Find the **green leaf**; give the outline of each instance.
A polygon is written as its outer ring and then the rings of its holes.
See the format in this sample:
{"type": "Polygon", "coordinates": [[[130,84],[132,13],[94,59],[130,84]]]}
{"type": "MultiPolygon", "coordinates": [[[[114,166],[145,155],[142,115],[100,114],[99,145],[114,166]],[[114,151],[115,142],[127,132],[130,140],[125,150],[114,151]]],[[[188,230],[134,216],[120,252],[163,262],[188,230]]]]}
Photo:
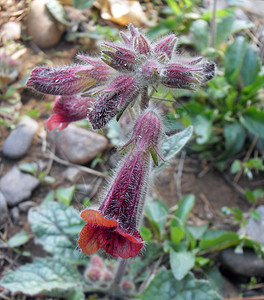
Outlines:
{"type": "Polygon", "coordinates": [[[165,203],[159,200],[157,200],[153,202],[148,202],[144,211],[145,215],[149,221],[150,223],[154,225],[156,229],[158,229],[160,234],[162,234],[164,231],[166,222],[166,218],[169,211],[169,210],[165,203]]]}
{"type": "Polygon", "coordinates": [[[176,252],[172,250],[170,252],[170,264],[172,272],[174,276],[177,280],[182,280],[194,266],[195,262],[195,256],[190,252],[176,252]]]}
{"type": "Polygon", "coordinates": [[[201,252],[210,249],[210,251],[218,251],[238,244],[240,241],[239,235],[237,233],[218,230],[217,231],[211,230],[206,231],[207,236],[205,235],[199,244],[199,252],[201,252]]]}
{"type": "Polygon", "coordinates": [[[212,124],[210,120],[206,117],[202,115],[197,115],[194,120],[194,133],[199,136],[196,138],[196,142],[199,144],[203,144],[207,142],[208,142],[211,137],[212,131],[212,124]]]}
{"type": "Polygon", "coordinates": [[[65,188],[60,188],[56,190],[56,198],[61,202],[67,205],[69,205],[71,202],[73,198],[74,191],[76,190],[76,186],[74,184],[73,186],[65,188]]]}
{"type": "Polygon", "coordinates": [[[231,173],[234,174],[240,171],[242,167],[242,165],[240,161],[239,160],[235,160],[232,164],[230,170],[231,173]]]}
{"type": "Polygon", "coordinates": [[[35,163],[21,163],[20,165],[19,163],[19,168],[21,171],[29,173],[35,176],[37,171],[37,167],[35,163]]]}
{"type": "Polygon", "coordinates": [[[46,4],[46,6],[51,15],[55,18],[54,19],[66,26],[68,26],[70,25],[66,18],[63,6],[56,0],[48,0],[46,4]]]}
{"type": "Polygon", "coordinates": [[[208,228],[208,224],[206,222],[206,224],[199,226],[190,226],[192,225],[187,226],[187,229],[196,240],[200,240],[201,239],[208,228]]]}
{"type": "Polygon", "coordinates": [[[178,245],[180,241],[184,238],[185,234],[184,228],[183,230],[181,227],[173,226],[171,226],[171,240],[174,244],[176,246],[178,245]]]}
{"type": "Polygon", "coordinates": [[[152,237],[152,235],[151,231],[148,227],[141,225],[140,228],[140,233],[143,239],[147,242],[151,241],[152,237]]]}
{"type": "Polygon", "coordinates": [[[35,235],[36,242],[43,245],[44,249],[55,256],[77,264],[83,263],[84,260],[76,249],[76,240],[82,228],[85,224],[81,219],[78,212],[72,207],[68,207],[61,203],[52,201],[38,207],[34,207],[29,211],[28,220],[35,235]]]}
{"type": "Polygon", "coordinates": [[[196,280],[193,275],[194,274],[189,273],[184,279],[180,280],[175,279],[172,272],[162,267],[147,287],[139,297],[139,299],[144,300],[161,300],[200,300],[221,300],[221,298],[216,292],[212,290],[208,282],[204,280],[196,280]]]}
{"type": "Polygon", "coordinates": [[[252,191],[251,191],[247,189],[245,191],[245,195],[250,202],[252,203],[256,202],[256,199],[252,191]]]}
{"type": "Polygon", "coordinates": [[[43,206],[52,201],[54,201],[55,196],[54,191],[50,191],[43,200],[42,205],[43,206]]]}
{"type": "Polygon", "coordinates": [[[260,214],[257,210],[253,209],[252,209],[250,213],[251,218],[257,221],[259,221],[261,219],[261,215],[260,214]]]}
{"type": "Polygon", "coordinates": [[[175,213],[176,218],[174,219],[172,219],[172,226],[180,226],[185,225],[190,212],[194,206],[195,202],[195,196],[191,194],[185,196],[179,201],[178,208],[175,213]]]}
{"type": "Polygon", "coordinates": [[[240,20],[236,19],[233,24],[232,29],[232,33],[236,33],[243,30],[247,29],[252,28],[255,26],[254,23],[248,20],[240,20]]]}
{"type": "Polygon", "coordinates": [[[248,44],[243,63],[241,70],[241,75],[243,87],[249,86],[250,85],[254,83],[257,77],[260,67],[260,65],[258,55],[256,48],[252,45],[248,44]]]}
{"type": "Polygon", "coordinates": [[[95,0],[73,0],[73,4],[74,8],[75,8],[79,9],[84,10],[88,9],[92,7],[95,0]]]}
{"type": "Polygon", "coordinates": [[[68,297],[67,296],[67,300],[85,300],[86,298],[85,296],[82,288],[78,288],[76,289],[75,289],[71,292],[70,293],[68,297]]]}
{"type": "Polygon", "coordinates": [[[176,155],[186,144],[190,139],[192,135],[193,131],[193,126],[190,126],[176,134],[169,137],[163,142],[162,147],[162,154],[165,158],[165,162],[161,162],[154,170],[156,174],[157,173],[162,170],[167,166],[169,165],[169,163],[176,155]]]}
{"type": "Polygon", "coordinates": [[[240,116],[240,120],[244,127],[250,131],[252,133],[262,138],[264,138],[264,111],[260,111],[255,107],[250,107],[240,116]]]}
{"type": "Polygon", "coordinates": [[[236,84],[237,80],[239,74],[244,61],[245,56],[247,47],[246,39],[244,37],[240,36],[235,39],[233,43],[227,47],[227,49],[225,53],[225,59],[224,63],[225,67],[225,76],[228,81],[229,82],[234,85],[236,84]]]}
{"type": "Polygon", "coordinates": [[[202,52],[207,46],[208,48],[209,40],[209,30],[208,23],[205,21],[200,19],[193,22],[192,23],[190,29],[191,41],[192,43],[199,52],[202,52]]]}
{"type": "Polygon", "coordinates": [[[221,18],[222,19],[217,19],[216,29],[216,33],[215,38],[216,38],[215,43],[215,45],[217,48],[228,39],[231,33],[233,28],[233,24],[235,19],[235,16],[233,15],[229,16],[221,18]]]}
{"type": "Polygon", "coordinates": [[[28,295],[43,294],[57,290],[62,290],[66,291],[77,287],[85,283],[82,277],[78,272],[74,266],[66,264],[65,261],[59,260],[55,260],[51,258],[47,257],[48,258],[36,258],[32,264],[27,264],[20,267],[15,271],[10,272],[1,280],[1,285],[14,293],[20,292],[28,295]]]}
{"type": "Polygon", "coordinates": [[[18,247],[26,243],[27,243],[30,238],[29,234],[25,231],[21,231],[13,236],[8,240],[7,245],[12,248],[18,247]]]}

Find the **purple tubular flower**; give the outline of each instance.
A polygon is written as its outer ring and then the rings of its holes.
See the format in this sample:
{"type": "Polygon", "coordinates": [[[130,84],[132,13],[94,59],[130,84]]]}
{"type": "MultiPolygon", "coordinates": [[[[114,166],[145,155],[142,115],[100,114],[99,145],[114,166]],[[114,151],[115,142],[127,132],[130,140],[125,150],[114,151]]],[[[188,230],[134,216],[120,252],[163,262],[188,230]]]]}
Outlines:
{"type": "Polygon", "coordinates": [[[59,130],[66,128],[70,122],[81,120],[86,118],[89,111],[93,104],[96,99],[89,97],[67,96],[56,96],[53,108],[53,113],[50,118],[46,122],[46,126],[48,130],[52,130],[61,126],[59,130]]]}
{"type": "Polygon", "coordinates": [[[27,82],[27,86],[32,87],[38,91],[46,94],[59,95],[71,95],[79,93],[83,90],[91,87],[95,84],[96,80],[88,75],[87,75],[92,68],[89,66],[72,66],[74,67],[57,68],[41,67],[37,67],[33,70],[29,79],[27,82]],[[87,73],[84,75],[76,75],[81,72],[87,73]]]}
{"type": "Polygon", "coordinates": [[[126,48],[118,46],[114,44],[105,42],[103,45],[103,49],[107,49],[102,51],[102,55],[101,59],[107,64],[118,71],[134,71],[135,69],[136,58],[136,54],[132,51],[126,48]]]}
{"type": "Polygon", "coordinates": [[[177,43],[177,37],[173,34],[170,35],[165,37],[158,41],[155,47],[154,48],[154,52],[158,54],[165,53],[167,53],[166,54],[170,60],[171,59],[173,51],[174,51],[177,43]]]}
{"type": "Polygon", "coordinates": [[[138,230],[139,222],[148,187],[149,175],[151,166],[150,159],[150,145],[157,147],[162,135],[162,123],[160,118],[154,111],[148,110],[136,121],[132,135],[133,147],[127,155],[112,184],[103,202],[98,210],[87,209],[82,212],[81,216],[87,223],[82,230],[78,242],[80,247],[85,254],[92,254],[101,249],[115,257],[129,258],[137,256],[143,245],[143,240],[138,230]],[[137,136],[143,132],[147,134],[137,136]]]}
{"type": "Polygon", "coordinates": [[[139,92],[139,85],[136,81],[134,77],[130,75],[122,75],[115,78],[104,91],[99,98],[95,103],[91,111],[89,111],[88,116],[89,120],[92,125],[93,129],[99,129],[103,127],[116,115],[120,112],[122,113],[130,103],[132,101],[138,96],[139,92]]]}
{"type": "Polygon", "coordinates": [[[149,55],[151,51],[151,47],[149,43],[145,37],[141,34],[140,34],[134,38],[133,42],[133,46],[136,51],[140,54],[149,55]]]}

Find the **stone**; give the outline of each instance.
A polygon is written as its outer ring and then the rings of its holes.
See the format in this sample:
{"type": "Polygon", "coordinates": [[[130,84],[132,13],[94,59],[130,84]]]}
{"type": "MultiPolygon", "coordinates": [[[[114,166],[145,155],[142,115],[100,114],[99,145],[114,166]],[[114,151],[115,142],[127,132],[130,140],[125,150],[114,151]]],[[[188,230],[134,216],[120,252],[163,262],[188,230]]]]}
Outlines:
{"type": "Polygon", "coordinates": [[[15,22],[8,22],[4,24],[3,25],[0,34],[1,38],[8,40],[17,40],[21,38],[21,23],[15,22]]]}
{"type": "Polygon", "coordinates": [[[18,159],[22,157],[26,154],[30,147],[35,134],[38,128],[38,123],[34,120],[30,118],[27,118],[18,123],[17,127],[13,130],[11,132],[8,136],[4,142],[2,149],[4,155],[9,158],[12,159],[18,159]]]}
{"type": "Polygon", "coordinates": [[[0,180],[0,190],[3,194],[7,202],[8,206],[12,207],[16,205],[24,200],[29,198],[33,190],[39,185],[40,181],[36,178],[31,175],[22,172],[15,166],[5,174],[0,180]]]}
{"type": "Polygon", "coordinates": [[[63,173],[64,178],[72,182],[76,182],[77,178],[78,179],[80,172],[81,171],[77,168],[73,167],[68,167],[63,173]]]}
{"type": "Polygon", "coordinates": [[[263,244],[264,246],[264,205],[261,205],[256,209],[260,215],[260,219],[259,220],[255,220],[251,218],[249,220],[245,227],[241,228],[238,233],[241,234],[245,234],[252,238],[253,239],[263,244]]]}
{"type": "Polygon", "coordinates": [[[3,194],[0,191],[0,230],[3,227],[8,218],[8,212],[6,200],[3,194]]]}
{"type": "Polygon", "coordinates": [[[250,277],[254,276],[259,277],[264,277],[264,260],[258,257],[256,253],[252,249],[248,248],[244,248],[242,253],[235,253],[233,248],[227,248],[229,249],[222,250],[219,255],[219,260],[223,268],[236,275],[244,277],[250,277]]]}
{"type": "Polygon", "coordinates": [[[32,201],[23,201],[25,202],[21,202],[18,206],[18,207],[20,211],[20,212],[27,213],[30,208],[37,205],[36,204],[36,203],[32,201]]]}
{"type": "Polygon", "coordinates": [[[13,207],[11,210],[11,217],[12,221],[16,224],[20,224],[21,223],[20,218],[20,213],[18,207],[13,207]]]}
{"type": "Polygon", "coordinates": [[[47,0],[36,0],[31,3],[30,11],[28,17],[28,35],[32,36],[32,40],[35,44],[41,48],[50,48],[58,44],[65,29],[63,25],[55,20],[46,7],[47,0]]]}
{"type": "Polygon", "coordinates": [[[103,136],[97,133],[78,127],[70,124],[67,128],[61,131],[54,131],[49,134],[50,139],[55,143],[56,149],[60,155],[62,157],[73,163],[78,164],[85,164],[89,162],[95,158],[97,154],[105,150],[108,144],[108,140],[103,136]]]}

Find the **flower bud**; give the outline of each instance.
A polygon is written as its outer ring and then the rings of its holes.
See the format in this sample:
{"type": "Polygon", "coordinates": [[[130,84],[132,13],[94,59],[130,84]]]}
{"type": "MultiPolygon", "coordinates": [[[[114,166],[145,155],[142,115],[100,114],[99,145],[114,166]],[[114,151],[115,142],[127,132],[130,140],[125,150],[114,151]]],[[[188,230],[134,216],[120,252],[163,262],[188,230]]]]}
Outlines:
{"type": "Polygon", "coordinates": [[[91,259],[91,263],[92,267],[95,267],[100,269],[104,269],[104,263],[102,259],[97,255],[95,255],[97,254],[93,255],[91,259]]]}
{"type": "Polygon", "coordinates": [[[159,54],[162,53],[166,53],[166,54],[170,60],[171,58],[174,50],[175,50],[178,38],[173,34],[171,34],[159,40],[154,48],[154,52],[159,54]]]}
{"type": "Polygon", "coordinates": [[[86,278],[87,278],[91,281],[93,282],[100,281],[102,278],[102,272],[99,268],[93,267],[87,270],[85,274],[86,278]]]}
{"type": "Polygon", "coordinates": [[[122,290],[126,293],[131,293],[135,288],[134,284],[132,284],[134,283],[128,280],[126,280],[122,282],[121,286],[122,290]]]}

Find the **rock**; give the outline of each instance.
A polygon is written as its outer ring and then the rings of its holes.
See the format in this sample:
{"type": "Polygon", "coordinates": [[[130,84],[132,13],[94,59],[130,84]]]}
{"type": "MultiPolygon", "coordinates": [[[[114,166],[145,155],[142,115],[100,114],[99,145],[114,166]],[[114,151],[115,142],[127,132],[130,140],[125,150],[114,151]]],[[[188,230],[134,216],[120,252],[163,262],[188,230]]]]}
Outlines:
{"type": "Polygon", "coordinates": [[[21,38],[21,23],[15,22],[6,22],[2,27],[1,32],[0,34],[1,38],[8,40],[16,40],[21,38]]]}
{"type": "Polygon", "coordinates": [[[245,234],[252,238],[253,239],[263,244],[264,246],[264,205],[262,205],[257,208],[257,210],[260,214],[260,218],[258,221],[251,218],[249,220],[247,224],[244,228],[240,229],[238,233],[241,234],[245,234]]]}
{"type": "Polygon", "coordinates": [[[26,202],[21,202],[18,206],[19,210],[24,213],[27,213],[30,208],[36,205],[36,203],[32,201],[24,201],[26,202]]]}
{"type": "Polygon", "coordinates": [[[264,260],[258,257],[255,252],[251,249],[247,248],[245,248],[241,254],[235,253],[233,248],[229,248],[220,252],[219,256],[220,264],[221,262],[223,268],[227,269],[231,273],[245,277],[250,277],[254,276],[259,277],[264,277],[264,260]]]}
{"type": "Polygon", "coordinates": [[[64,31],[64,26],[56,21],[49,12],[45,5],[47,1],[41,0],[34,0],[31,4],[30,12],[28,16],[28,34],[31,36],[34,43],[41,48],[49,48],[55,46],[59,42],[64,31]]]}
{"type": "Polygon", "coordinates": [[[13,207],[11,210],[11,217],[12,221],[16,224],[19,224],[20,222],[20,215],[18,207],[13,207]]]}
{"type": "Polygon", "coordinates": [[[0,191],[2,192],[6,199],[8,206],[12,207],[16,205],[24,200],[29,198],[32,192],[39,184],[39,180],[32,176],[28,174],[26,174],[22,172],[15,166],[4,175],[0,180],[0,191]]]}
{"type": "Polygon", "coordinates": [[[108,144],[108,140],[103,136],[98,134],[79,127],[73,125],[69,125],[65,130],[52,132],[49,136],[56,146],[57,150],[62,157],[73,163],[80,164],[85,164],[89,162],[96,157],[96,155],[106,149],[108,144]]]}
{"type": "Polygon", "coordinates": [[[8,212],[6,200],[3,194],[0,191],[0,230],[3,227],[8,218],[8,212]]]}
{"type": "Polygon", "coordinates": [[[79,169],[78,169],[74,167],[70,167],[66,169],[63,173],[64,178],[72,182],[75,182],[77,180],[80,173],[79,169]]]}
{"type": "Polygon", "coordinates": [[[38,124],[35,120],[28,118],[18,123],[17,127],[9,134],[7,138],[4,142],[2,149],[4,155],[7,157],[11,159],[18,159],[25,155],[28,150],[30,147],[34,136],[38,128],[38,124]]]}

